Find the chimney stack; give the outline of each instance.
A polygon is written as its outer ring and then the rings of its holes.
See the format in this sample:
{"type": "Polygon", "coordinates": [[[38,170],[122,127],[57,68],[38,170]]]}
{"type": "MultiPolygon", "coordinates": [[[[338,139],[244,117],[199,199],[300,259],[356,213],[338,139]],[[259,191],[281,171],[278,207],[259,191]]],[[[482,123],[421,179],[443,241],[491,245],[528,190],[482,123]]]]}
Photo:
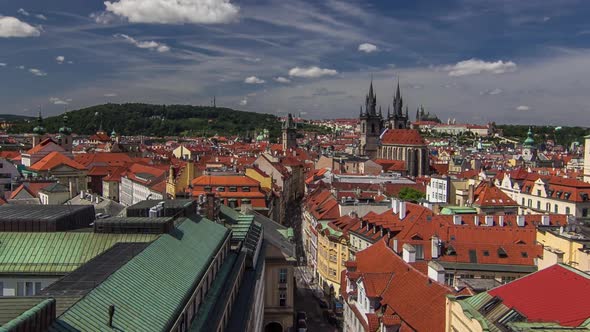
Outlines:
{"type": "Polygon", "coordinates": [[[517,225],[520,227],[524,227],[525,223],[525,216],[523,215],[517,215],[516,222],[517,220],[517,225]]]}
{"type": "Polygon", "coordinates": [[[414,263],[416,259],[416,251],[415,247],[410,244],[407,243],[403,245],[403,252],[402,256],[404,261],[407,263],[414,263]]]}
{"type": "Polygon", "coordinates": [[[399,219],[402,220],[406,217],[407,207],[407,203],[404,201],[400,201],[399,206],[399,219]]]}
{"type": "Polygon", "coordinates": [[[432,280],[440,283],[443,284],[445,283],[445,270],[443,266],[437,262],[435,261],[429,261],[428,264],[428,277],[432,280]]]}
{"type": "Polygon", "coordinates": [[[499,219],[498,222],[500,227],[503,227],[504,225],[504,216],[502,215],[500,215],[498,219],[499,219]]]}
{"type": "Polygon", "coordinates": [[[475,226],[479,226],[479,217],[480,216],[476,215],[474,217],[474,224],[475,226]]]}
{"type": "Polygon", "coordinates": [[[431,239],[431,253],[432,259],[435,259],[439,257],[440,255],[440,241],[438,237],[437,236],[433,236],[431,239]]]}
{"type": "Polygon", "coordinates": [[[392,198],[392,210],[393,214],[398,214],[399,212],[399,200],[396,198],[392,198]]]}

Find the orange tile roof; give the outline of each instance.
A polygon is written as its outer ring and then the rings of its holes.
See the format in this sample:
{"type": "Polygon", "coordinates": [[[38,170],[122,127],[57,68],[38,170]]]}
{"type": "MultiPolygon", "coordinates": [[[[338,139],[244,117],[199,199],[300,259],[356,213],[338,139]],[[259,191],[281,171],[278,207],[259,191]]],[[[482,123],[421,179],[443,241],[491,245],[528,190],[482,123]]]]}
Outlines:
{"type": "Polygon", "coordinates": [[[57,151],[53,151],[31,166],[30,165],[30,169],[37,171],[48,171],[53,169],[58,166],[62,165],[66,165],[72,168],[80,170],[85,170],[86,168],[85,166],[67,157],[61,153],[57,151]]]}
{"type": "Polygon", "coordinates": [[[381,143],[385,145],[416,145],[421,146],[426,145],[426,143],[418,131],[413,129],[389,129],[381,135],[381,143]]]}
{"type": "Polygon", "coordinates": [[[28,150],[26,153],[30,155],[34,154],[44,149],[46,145],[47,145],[50,143],[58,144],[51,138],[47,138],[43,140],[38,144],[34,147],[28,150]]]}
{"type": "Polygon", "coordinates": [[[216,176],[210,175],[203,175],[196,178],[191,181],[193,186],[242,186],[257,187],[261,184],[259,182],[253,179],[246,176],[230,176],[220,175],[216,176]]]}
{"type": "Polygon", "coordinates": [[[492,184],[493,183],[482,182],[479,187],[481,188],[478,193],[476,198],[473,204],[483,207],[518,207],[519,205],[511,198],[501,190],[497,187],[492,184]]]}

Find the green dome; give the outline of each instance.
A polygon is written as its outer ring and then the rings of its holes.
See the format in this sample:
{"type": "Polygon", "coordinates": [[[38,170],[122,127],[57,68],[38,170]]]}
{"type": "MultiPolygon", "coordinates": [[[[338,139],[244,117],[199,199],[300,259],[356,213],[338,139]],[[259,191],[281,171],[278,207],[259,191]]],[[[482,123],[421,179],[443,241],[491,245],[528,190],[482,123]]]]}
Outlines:
{"type": "Polygon", "coordinates": [[[37,125],[38,126],[34,127],[33,132],[38,135],[44,135],[46,132],[45,128],[43,126],[43,120],[41,114],[41,112],[39,112],[37,120],[37,125]]]}
{"type": "Polygon", "coordinates": [[[63,126],[59,128],[59,132],[60,134],[69,135],[71,134],[72,130],[71,128],[67,126],[68,121],[68,117],[66,114],[63,118],[63,126]]]}
{"type": "Polygon", "coordinates": [[[110,135],[112,137],[110,138],[115,138],[117,135],[114,129],[113,129],[110,135]]]}
{"type": "Polygon", "coordinates": [[[535,144],[535,140],[534,140],[532,131],[530,127],[529,126],[529,130],[527,134],[527,138],[525,140],[523,145],[527,147],[533,147],[535,144]]]}

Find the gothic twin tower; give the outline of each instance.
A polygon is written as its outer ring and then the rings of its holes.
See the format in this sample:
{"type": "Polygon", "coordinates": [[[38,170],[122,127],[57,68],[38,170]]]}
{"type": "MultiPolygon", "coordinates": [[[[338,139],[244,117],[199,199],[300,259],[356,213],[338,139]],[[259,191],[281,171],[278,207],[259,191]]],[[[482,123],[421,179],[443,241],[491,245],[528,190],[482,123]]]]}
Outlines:
{"type": "Polygon", "coordinates": [[[371,156],[376,153],[376,149],[380,145],[379,138],[384,129],[405,129],[409,128],[409,115],[407,105],[404,114],[403,105],[403,99],[401,96],[399,82],[393,99],[393,110],[388,106],[386,119],[383,116],[381,108],[377,109],[376,95],[373,88],[373,83],[371,79],[369,90],[365,100],[365,108],[361,107],[359,116],[361,129],[360,142],[360,154],[371,156]]]}

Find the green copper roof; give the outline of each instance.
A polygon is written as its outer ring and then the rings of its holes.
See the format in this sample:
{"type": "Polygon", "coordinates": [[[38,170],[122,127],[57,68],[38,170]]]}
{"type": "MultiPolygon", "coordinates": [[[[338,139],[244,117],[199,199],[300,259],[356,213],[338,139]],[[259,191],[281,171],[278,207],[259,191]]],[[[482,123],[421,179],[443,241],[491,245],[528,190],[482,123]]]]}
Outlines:
{"type": "Polygon", "coordinates": [[[58,318],[48,331],[168,331],[183,308],[188,297],[202,278],[212,259],[219,250],[229,234],[228,229],[207,219],[202,218],[195,221],[186,218],[171,234],[163,234],[149,246],[114,273],[58,318]],[[108,309],[110,304],[115,305],[113,328],[108,327],[108,309]]]}
{"type": "Polygon", "coordinates": [[[320,223],[322,227],[322,231],[325,229],[327,229],[331,235],[338,237],[342,236],[342,232],[334,229],[328,225],[329,221],[320,221],[320,223]]]}
{"type": "Polygon", "coordinates": [[[39,309],[43,308],[56,300],[47,299],[42,297],[0,297],[0,332],[9,331],[21,321],[37,313],[39,309]]]}
{"type": "Polygon", "coordinates": [[[535,142],[533,136],[532,130],[529,126],[529,130],[527,134],[527,138],[525,140],[523,145],[529,147],[530,147],[534,146],[535,142]]]}
{"type": "Polygon", "coordinates": [[[225,218],[227,222],[226,226],[232,229],[232,238],[236,240],[243,241],[245,238],[252,224],[254,219],[254,215],[245,215],[240,213],[235,210],[224,205],[220,207],[220,214],[225,218]]]}
{"type": "Polygon", "coordinates": [[[72,271],[96,256],[100,254],[119,242],[150,242],[157,238],[158,234],[107,234],[72,232],[36,233],[5,232],[0,234],[0,273],[41,274],[64,274],[72,271]]]}

